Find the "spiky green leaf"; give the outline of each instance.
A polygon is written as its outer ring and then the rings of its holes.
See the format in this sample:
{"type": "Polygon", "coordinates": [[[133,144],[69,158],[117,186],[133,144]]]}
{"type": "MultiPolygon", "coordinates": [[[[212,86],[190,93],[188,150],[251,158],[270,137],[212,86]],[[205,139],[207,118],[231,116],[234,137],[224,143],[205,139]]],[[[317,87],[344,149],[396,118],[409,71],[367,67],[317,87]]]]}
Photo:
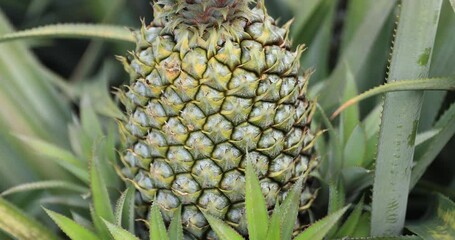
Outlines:
{"type": "Polygon", "coordinates": [[[135,40],[132,34],[124,27],[111,25],[93,24],[57,24],[51,25],[43,26],[17,32],[6,34],[0,37],[0,42],[3,42],[15,40],[33,38],[71,38],[94,39],[96,38],[101,39],[130,42],[134,43],[135,40]]]}
{"type": "Polygon", "coordinates": [[[342,209],[341,209],[334,213],[329,215],[324,218],[313,224],[302,233],[298,235],[295,239],[296,240],[309,240],[307,239],[316,240],[322,240],[331,229],[334,226],[347,210],[349,206],[347,206],[342,209]]]}
{"type": "Polygon", "coordinates": [[[37,190],[56,189],[61,189],[69,191],[72,191],[80,193],[85,193],[89,190],[88,189],[84,187],[74,183],[66,181],[58,180],[50,180],[46,181],[41,181],[21,184],[8,189],[0,193],[0,196],[4,196],[16,193],[31,191],[37,190]]]}
{"type": "Polygon", "coordinates": [[[247,164],[245,173],[246,177],[245,203],[246,207],[246,216],[248,225],[248,229],[249,235],[252,240],[259,240],[264,239],[267,235],[268,214],[264,197],[262,193],[259,181],[248,155],[247,156],[247,164]]]}
{"type": "Polygon", "coordinates": [[[282,239],[290,239],[295,225],[295,222],[297,218],[300,198],[300,195],[302,191],[302,185],[303,179],[301,176],[291,189],[287,195],[281,206],[280,211],[281,212],[280,217],[280,221],[282,228],[282,239]]]}
{"type": "Polygon", "coordinates": [[[131,232],[134,232],[134,207],[135,189],[133,186],[129,186],[121,195],[116,204],[115,211],[115,218],[117,226],[121,226],[131,232]]]}
{"type": "Polygon", "coordinates": [[[360,201],[356,206],[352,212],[341,226],[335,236],[335,237],[340,238],[348,236],[352,236],[357,226],[362,215],[363,207],[364,205],[363,200],[363,196],[360,201]]]}
{"type": "MultiPolygon", "coordinates": [[[[373,190],[371,233],[374,236],[399,235],[404,225],[415,144],[415,140],[423,97],[423,91],[392,92],[385,95],[377,157],[373,190]]],[[[441,8],[442,0],[429,1],[423,0],[403,0],[399,20],[390,69],[389,82],[394,81],[401,82],[405,79],[424,78],[428,77],[432,51],[433,47],[441,8]]],[[[439,83],[447,82],[447,77],[445,80],[435,81],[439,83]]]]}
{"type": "Polygon", "coordinates": [[[271,217],[269,223],[267,236],[266,240],[281,240],[281,230],[280,211],[280,206],[278,202],[277,203],[274,209],[271,217]]]}
{"type": "Polygon", "coordinates": [[[101,238],[99,238],[92,232],[86,229],[69,218],[58,213],[54,212],[50,210],[46,210],[47,213],[59,227],[70,239],[74,240],[78,240],[82,239],[87,240],[98,240],[101,238]]]}
{"type": "Polygon", "coordinates": [[[161,213],[157,204],[153,204],[151,208],[150,219],[150,239],[153,240],[169,240],[169,236],[167,234],[166,228],[161,213]]]}
{"type": "Polygon", "coordinates": [[[207,213],[202,212],[204,215],[211,227],[215,232],[220,239],[223,240],[244,240],[239,233],[238,233],[223,221],[207,213]]]}
{"type": "Polygon", "coordinates": [[[174,240],[183,240],[183,232],[181,216],[182,207],[180,206],[179,207],[176,211],[175,211],[168,230],[169,239],[174,240]]]}
{"type": "Polygon", "coordinates": [[[104,222],[115,240],[139,240],[139,238],[138,238],[126,230],[118,226],[108,222],[104,220],[104,222]]]}

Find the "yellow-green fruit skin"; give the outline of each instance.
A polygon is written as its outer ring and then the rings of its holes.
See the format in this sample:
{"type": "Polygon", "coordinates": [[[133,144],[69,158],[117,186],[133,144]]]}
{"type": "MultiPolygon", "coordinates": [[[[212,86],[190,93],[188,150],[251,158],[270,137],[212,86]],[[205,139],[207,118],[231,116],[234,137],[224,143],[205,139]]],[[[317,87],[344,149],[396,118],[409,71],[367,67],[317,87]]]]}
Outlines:
{"type": "MultiPolygon", "coordinates": [[[[245,12],[251,16],[238,16],[220,25],[205,24],[201,28],[173,23],[171,18],[158,18],[137,32],[137,50],[122,60],[131,77],[130,85],[119,91],[119,97],[125,106],[127,118],[119,122],[124,148],[120,155],[123,162],[122,175],[133,183],[140,194],[138,204],[148,209],[154,200],[159,205],[165,221],[169,222],[175,210],[181,205],[183,226],[188,238],[205,239],[214,236],[201,210],[223,219],[241,233],[247,235],[244,205],[246,152],[255,167],[268,208],[272,210],[276,202],[284,197],[292,184],[300,175],[308,176],[316,164],[311,152],[311,143],[313,136],[308,126],[313,104],[306,97],[306,86],[309,74],[299,75],[299,58],[303,48],[292,51],[290,42],[287,38],[289,25],[277,26],[273,18],[269,17],[263,7],[259,5],[245,12]]],[[[301,207],[305,206],[314,197],[309,187],[302,192],[301,207]]],[[[155,14],[160,14],[161,9],[155,9],[155,14]]]]}

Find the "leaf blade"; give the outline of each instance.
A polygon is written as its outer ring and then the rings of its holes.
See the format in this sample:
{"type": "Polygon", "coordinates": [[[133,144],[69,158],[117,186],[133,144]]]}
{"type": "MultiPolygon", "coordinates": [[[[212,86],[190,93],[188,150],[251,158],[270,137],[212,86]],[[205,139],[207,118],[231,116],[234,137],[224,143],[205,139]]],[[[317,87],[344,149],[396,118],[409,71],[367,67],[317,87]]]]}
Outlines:
{"type": "Polygon", "coordinates": [[[30,38],[57,38],[55,37],[64,38],[88,38],[90,39],[95,38],[102,39],[115,40],[135,43],[133,35],[127,29],[123,27],[111,25],[95,24],[81,24],[67,23],[65,24],[59,24],[43,26],[21,31],[7,34],[3,35],[0,39],[0,43],[8,41],[25,39],[30,38]]]}

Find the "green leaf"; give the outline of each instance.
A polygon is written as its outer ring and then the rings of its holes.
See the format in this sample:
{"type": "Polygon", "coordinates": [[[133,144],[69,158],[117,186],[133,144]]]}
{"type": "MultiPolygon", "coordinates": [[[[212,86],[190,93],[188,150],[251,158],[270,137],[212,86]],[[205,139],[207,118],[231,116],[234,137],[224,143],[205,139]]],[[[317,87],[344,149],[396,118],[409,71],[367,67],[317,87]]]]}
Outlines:
{"type": "MultiPolygon", "coordinates": [[[[387,93],[385,97],[380,133],[373,188],[371,235],[378,236],[399,235],[403,229],[408,198],[409,187],[415,144],[415,140],[423,97],[423,91],[406,91],[408,92],[387,93]]],[[[402,79],[427,78],[431,61],[431,55],[434,44],[442,0],[429,1],[425,0],[403,0],[399,20],[390,68],[389,82],[394,81],[402,82],[402,79]]],[[[445,77],[445,80],[434,81],[440,84],[451,80],[445,77]]],[[[428,86],[431,88],[436,86],[428,86]]]]}
{"type": "Polygon", "coordinates": [[[366,134],[362,126],[360,124],[355,127],[346,143],[344,150],[344,167],[360,166],[365,167],[364,162],[366,154],[367,148],[367,143],[366,134]]]}
{"type": "Polygon", "coordinates": [[[79,193],[84,193],[88,191],[88,189],[82,186],[70,182],[59,180],[50,180],[46,181],[41,181],[29,183],[21,184],[8,189],[4,191],[0,194],[0,196],[4,196],[16,193],[30,191],[34,190],[57,189],[61,189],[78,192],[79,193]]]}
{"type": "Polygon", "coordinates": [[[280,207],[278,202],[277,202],[269,222],[268,231],[266,240],[281,240],[281,230],[280,211],[280,207]]]}
{"type": "Polygon", "coordinates": [[[202,212],[204,215],[211,227],[215,232],[220,239],[223,240],[244,240],[240,234],[238,233],[223,221],[207,213],[202,212]]]}
{"type": "Polygon", "coordinates": [[[101,39],[130,42],[134,43],[135,41],[133,34],[124,27],[111,25],[93,24],[57,24],[55,25],[50,25],[38,27],[13,33],[6,34],[0,37],[0,42],[32,38],[71,38],[94,39],[96,38],[101,39]]]}
{"type": "Polygon", "coordinates": [[[150,220],[150,240],[169,240],[169,236],[168,236],[162,216],[158,206],[155,202],[151,207],[150,220]]]}
{"type": "Polygon", "coordinates": [[[122,228],[109,222],[104,220],[104,222],[115,240],[139,240],[139,238],[138,238],[129,232],[122,228]]]}
{"type": "Polygon", "coordinates": [[[40,223],[31,217],[28,216],[24,213],[18,208],[12,204],[0,197],[0,229],[14,237],[18,239],[31,240],[54,240],[58,239],[56,236],[40,223]]]}
{"type": "Polygon", "coordinates": [[[116,224],[123,227],[129,231],[134,233],[134,206],[135,192],[135,188],[132,186],[128,186],[128,187],[121,195],[117,202],[115,209],[115,216],[116,224]]]}
{"type": "Polygon", "coordinates": [[[408,80],[403,80],[391,82],[374,88],[363,93],[351,99],[346,102],[335,111],[331,117],[333,118],[352,105],[357,103],[367,98],[375,96],[381,94],[392,92],[402,91],[423,90],[455,90],[455,76],[451,76],[449,77],[427,78],[408,80]]]}
{"type": "Polygon", "coordinates": [[[250,159],[247,152],[247,162],[245,174],[246,176],[246,186],[245,195],[246,215],[248,226],[248,231],[249,235],[252,240],[259,240],[264,239],[267,235],[268,214],[264,197],[261,190],[260,183],[250,159]]]}
{"type": "Polygon", "coordinates": [[[95,234],[81,226],[69,218],[60,214],[57,213],[50,210],[46,210],[47,213],[59,227],[70,239],[74,240],[78,240],[82,239],[87,240],[98,240],[101,238],[98,238],[95,234]]]}
{"type": "Polygon", "coordinates": [[[366,237],[370,236],[370,231],[371,213],[369,212],[364,212],[361,216],[357,225],[352,235],[354,237],[366,237]]]}
{"type": "Polygon", "coordinates": [[[450,2],[455,13],[455,0],[450,0],[450,2]]]}
{"type": "Polygon", "coordinates": [[[389,237],[367,237],[353,238],[347,237],[349,238],[343,238],[343,240],[422,240],[420,237],[416,236],[393,236],[389,237]]]}
{"type": "Polygon", "coordinates": [[[347,206],[342,209],[341,209],[336,212],[329,215],[324,218],[313,224],[308,228],[304,230],[304,232],[298,235],[294,240],[322,240],[331,229],[334,226],[347,210],[350,206],[347,206]]]}
{"type": "MultiPolygon", "coordinates": [[[[360,114],[359,111],[359,106],[355,105],[343,112],[340,116],[340,135],[342,143],[346,143],[350,137],[352,137],[352,133],[359,123],[360,114]]],[[[357,89],[355,80],[349,66],[346,66],[346,85],[344,91],[343,97],[343,101],[347,101],[357,95],[357,89]]]]}
{"type": "Polygon", "coordinates": [[[341,226],[335,236],[335,237],[340,238],[348,236],[352,236],[356,228],[359,223],[360,217],[361,219],[364,204],[363,201],[363,196],[362,198],[352,212],[341,226]]]}
{"type": "Polygon", "coordinates": [[[455,103],[453,103],[445,113],[441,117],[437,122],[434,127],[434,129],[439,129],[439,133],[430,140],[420,145],[416,149],[415,158],[416,162],[416,166],[412,169],[410,188],[411,190],[423,175],[425,171],[432,162],[455,133],[455,103]]]}
{"type": "Polygon", "coordinates": [[[82,161],[81,161],[75,156],[70,152],[66,150],[48,142],[42,140],[24,136],[18,136],[19,140],[20,139],[29,146],[37,153],[49,158],[54,161],[62,167],[87,184],[89,182],[89,178],[87,170],[82,161]]]}
{"type": "Polygon", "coordinates": [[[179,208],[175,211],[168,230],[169,239],[174,240],[183,240],[183,232],[182,225],[181,214],[182,208],[180,204],[179,208]]]}
{"type": "MultiPolygon", "coordinates": [[[[328,214],[331,214],[336,212],[343,208],[345,204],[346,193],[345,191],[343,178],[339,177],[335,179],[334,178],[334,182],[330,182],[329,185],[329,199],[328,214]]],[[[333,231],[328,232],[328,237],[331,238],[335,233],[335,229],[331,230],[333,231]]]]}
{"type": "Polygon", "coordinates": [[[291,239],[292,234],[295,224],[297,218],[300,200],[300,195],[302,191],[302,187],[303,177],[300,177],[288,193],[280,208],[280,220],[282,228],[282,239],[291,239]]]}
{"type": "Polygon", "coordinates": [[[452,239],[455,235],[455,203],[448,198],[440,194],[437,194],[432,201],[432,205],[427,214],[425,218],[416,222],[407,224],[406,227],[411,231],[419,236],[425,240],[431,240],[438,239],[443,240],[447,239],[448,240],[452,239]]]}
{"type": "MultiPolygon", "coordinates": [[[[366,14],[367,18],[362,23],[359,27],[355,35],[350,42],[349,46],[344,50],[337,65],[329,78],[325,80],[323,90],[320,94],[319,99],[321,105],[326,109],[330,108],[338,103],[344,89],[346,70],[346,64],[350,65],[353,75],[356,76],[361,71],[364,66],[365,61],[374,48],[374,45],[384,26],[387,22],[389,14],[395,7],[396,1],[373,1],[370,8],[366,14]]],[[[314,92],[310,95],[314,96],[314,92]]]]}
{"type": "Polygon", "coordinates": [[[99,162],[99,158],[97,148],[99,146],[95,146],[95,149],[93,150],[93,154],[90,160],[89,170],[90,172],[90,186],[92,195],[93,207],[93,211],[92,216],[97,230],[100,234],[106,238],[110,236],[108,229],[102,221],[102,219],[111,222],[115,222],[115,219],[111,203],[107,189],[103,178],[101,174],[99,162]]]}

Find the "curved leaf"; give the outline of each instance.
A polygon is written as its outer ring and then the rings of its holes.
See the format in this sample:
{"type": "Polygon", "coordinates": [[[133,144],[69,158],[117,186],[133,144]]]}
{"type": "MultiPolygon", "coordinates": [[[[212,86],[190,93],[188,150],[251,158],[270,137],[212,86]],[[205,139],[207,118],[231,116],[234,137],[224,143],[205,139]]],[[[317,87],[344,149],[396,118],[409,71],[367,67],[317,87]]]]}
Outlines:
{"type": "Polygon", "coordinates": [[[87,240],[99,240],[99,239],[95,234],[90,231],[86,229],[69,218],[60,214],[57,213],[50,210],[45,209],[47,213],[54,221],[59,227],[70,239],[74,240],[78,240],[82,239],[87,240]]]}
{"type": "Polygon", "coordinates": [[[342,209],[341,209],[326,217],[313,224],[302,233],[297,236],[294,240],[322,240],[324,237],[338,221],[343,215],[347,210],[349,206],[347,206],[342,209]]]}
{"type": "Polygon", "coordinates": [[[3,42],[31,38],[84,38],[91,39],[95,38],[131,42],[135,42],[133,35],[124,27],[111,25],[93,24],[72,24],[59,24],[43,26],[25,30],[6,34],[0,37],[0,43],[3,42]]]}
{"type": "Polygon", "coordinates": [[[339,115],[341,112],[350,106],[363,100],[367,98],[382,94],[389,92],[403,91],[422,90],[455,90],[455,76],[449,76],[451,77],[428,78],[409,80],[404,80],[391,82],[374,88],[363,93],[349,100],[342,105],[333,113],[331,117],[332,119],[339,115]]]}
{"type": "Polygon", "coordinates": [[[30,191],[34,190],[38,190],[53,189],[58,188],[66,190],[73,191],[81,193],[84,193],[88,191],[88,189],[82,186],[70,182],[58,180],[50,180],[46,181],[40,181],[29,183],[21,184],[8,189],[1,193],[0,196],[4,196],[9,195],[15,193],[30,191]]]}
{"type": "Polygon", "coordinates": [[[7,201],[0,197],[0,229],[4,231],[14,237],[18,239],[31,240],[54,240],[58,239],[56,236],[38,222],[32,218],[28,216],[15,206],[7,201]]]}
{"type": "Polygon", "coordinates": [[[104,222],[115,240],[139,240],[138,238],[129,232],[124,229],[115,225],[104,220],[104,222]]]}
{"type": "Polygon", "coordinates": [[[239,233],[238,233],[223,221],[209,214],[203,213],[205,217],[209,223],[211,227],[215,232],[220,239],[223,240],[244,240],[240,235],[239,233]]]}

